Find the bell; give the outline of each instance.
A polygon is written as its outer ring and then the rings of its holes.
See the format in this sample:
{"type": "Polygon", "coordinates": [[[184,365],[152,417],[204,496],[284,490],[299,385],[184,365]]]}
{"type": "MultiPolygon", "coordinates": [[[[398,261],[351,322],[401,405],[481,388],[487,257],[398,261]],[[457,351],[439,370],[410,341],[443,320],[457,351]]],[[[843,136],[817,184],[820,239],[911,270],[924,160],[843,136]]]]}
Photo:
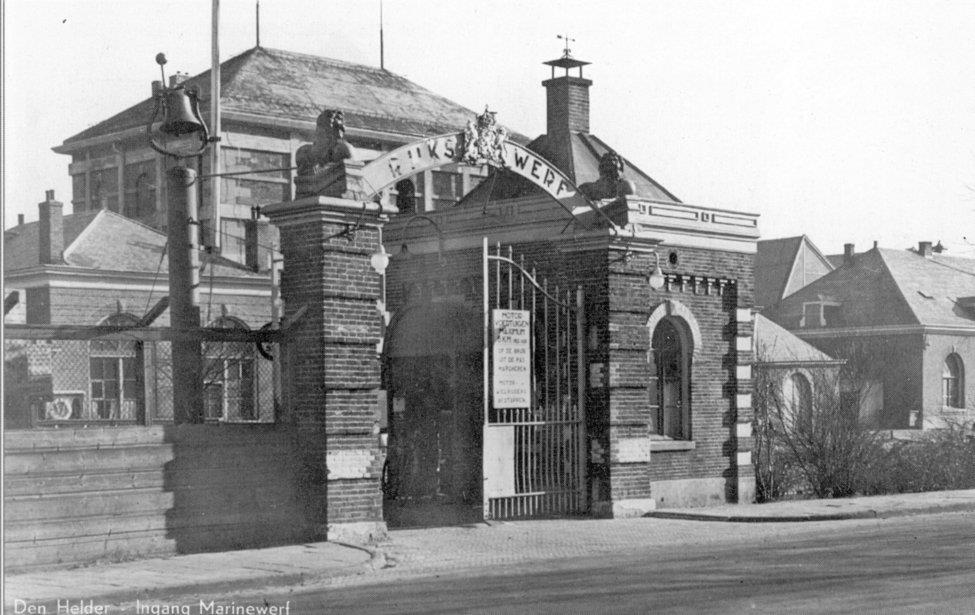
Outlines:
{"type": "Polygon", "coordinates": [[[196,98],[190,94],[181,85],[162,92],[162,104],[164,111],[164,119],[158,130],[165,134],[178,137],[184,135],[200,132],[206,130],[199,116],[196,98]]]}

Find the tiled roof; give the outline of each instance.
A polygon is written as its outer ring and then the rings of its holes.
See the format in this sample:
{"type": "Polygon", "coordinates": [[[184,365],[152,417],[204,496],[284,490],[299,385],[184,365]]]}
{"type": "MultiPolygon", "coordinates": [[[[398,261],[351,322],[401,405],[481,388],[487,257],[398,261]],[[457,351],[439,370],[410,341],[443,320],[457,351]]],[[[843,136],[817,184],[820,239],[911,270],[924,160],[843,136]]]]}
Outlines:
{"type": "MultiPolygon", "coordinates": [[[[577,186],[599,179],[598,165],[600,157],[613,149],[596,136],[586,133],[576,132],[571,135],[571,153],[561,151],[558,145],[544,134],[529,143],[526,147],[560,168],[577,186]]],[[[479,205],[486,200],[496,201],[545,193],[534,184],[511,171],[500,170],[492,180],[484,181],[464,197],[460,204],[479,205]]],[[[627,159],[623,158],[625,164],[623,177],[634,183],[636,196],[654,200],[681,203],[678,198],[627,159]]]]}
{"type": "Polygon", "coordinates": [[[763,364],[800,363],[812,363],[835,362],[834,358],[822,352],[794,335],[782,327],[760,314],[755,314],[753,342],[758,363],[763,364]]]}
{"type": "MultiPolygon", "coordinates": [[[[63,225],[65,235],[64,266],[87,270],[141,273],[168,273],[167,259],[163,254],[166,244],[166,236],[145,225],[107,210],[102,210],[96,213],[83,213],[64,216],[63,225]]],[[[4,274],[8,275],[17,271],[39,266],[38,223],[34,222],[5,231],[4,254],[4,274]]],[[[213,275],[255,279],[266,278],[267,274],[257,274],[229,260],[204,254],[202,258],[206,273],[212,265],[213,275]]]]}
{"type": "Polygon", "coordinates": [[[911,250],[877,249],[890,275],[900,290],[918,322],[928,326],[947,325],[960,325],[975,328],[975,315],[956,303],[959,297],[975,296],[975,259],[947,256],[940,254],[924,257],[911,250]]]}
{"type": "Polygon", "coordinates": [[[782,298],[782,294],[788,282],[798,250],[801,245],[803,236],[792,237],[769,240],[762,240],[757,243],[757,251],[755,261],[755,304],[764,307],[774,306],[782,298]]]}
{"type": "MultiPolygon", "coordinates": [[[[3,266],[5,274],[14,271],[39,266],[38,222],[30,222],[25,224],[16,226],[4,231],[4,244],[3,248],[4,258],[3,266]]],[[[97,216],[99,212],[89,212],[63,216],[64,247],[70,245],[78,236],[97,216]]]]}
{"type": "Polygon", "coordinates": [[[924,257],[913,251],[876,248],[854,255],[852,263],[843,265],[787,297],[769,313],[769,317],[791,328],[797,326],[802,313],[803,302],[834,301],[841,305],[842,322],[832,326],[853,327],[895,325],[957,326],[975,328],[975,313],[958,304],[959,297],[975,296],[975,260],[936,254],[930,257],[924,257]]]}
{"type": "MultiPolygon", "coordinates": [[[[269,122],[276,118],[314,122],[324,107],[343,110],[347,128],[399,133],[406,135],[423,136],[460,131],[475,113],[400,76],[383,69],[310,55],[260,47],[255,47],[221,63],[221,109],[226,112],[240,112],[269,118],[269,122]]],[[[76,141],[145,125],[153,111],[153,99],[148,99],[65,140],[66,145],[76,141]]],[[[210,74],[208,70],[187,80],[188,84],[198,87],[201,99],[208,100],[210,74]]]]}

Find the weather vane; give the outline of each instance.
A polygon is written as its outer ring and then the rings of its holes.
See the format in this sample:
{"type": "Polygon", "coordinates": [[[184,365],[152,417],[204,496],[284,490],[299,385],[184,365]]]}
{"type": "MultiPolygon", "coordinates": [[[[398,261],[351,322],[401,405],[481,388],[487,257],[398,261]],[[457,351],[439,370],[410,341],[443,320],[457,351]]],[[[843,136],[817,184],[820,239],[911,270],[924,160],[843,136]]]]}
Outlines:
{"type": "Polygon", "coordinates": [[[569,42],[576,42],[576,39],[570,38],[567,34],[565,35],[558,34],[557,38],[565,41],[564,53],[564,57],[571,57],[571,51],[569,47],[569,42]]]}

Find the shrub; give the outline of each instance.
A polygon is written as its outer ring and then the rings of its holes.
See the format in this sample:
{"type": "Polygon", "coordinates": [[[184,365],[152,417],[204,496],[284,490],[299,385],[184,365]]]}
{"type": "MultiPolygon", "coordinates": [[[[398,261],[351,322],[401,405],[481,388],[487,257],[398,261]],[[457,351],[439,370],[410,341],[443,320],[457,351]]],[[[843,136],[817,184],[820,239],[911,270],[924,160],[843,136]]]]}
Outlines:
{"type": "Polygon", "coordinates": [[[809,396],[802,407],[795,407],[795,401],[785,399],[777,374],[762,371],[756,379],[754,396],[756,416],[755,424],[757,457],[756,478],[758,497],[762,501],[780,498],[791,490],[809,491],[821,498],[853,496],[865,480],[865,473],[876,465],[884,451],[878,434],[858,424],[856,409],[850,410],[842,406],[836,373],[824,371],[814,373],[809,396]]]}
{"type": "Polygon", "coordinates": [[[900,493],[975,488],[975,441],[967,437],[962,428],[946,428],[924,433],[919,439],[907,441],[894,441],[887,443],[881,456],[863,477],[860,490],[866,494],[900,493]]]}

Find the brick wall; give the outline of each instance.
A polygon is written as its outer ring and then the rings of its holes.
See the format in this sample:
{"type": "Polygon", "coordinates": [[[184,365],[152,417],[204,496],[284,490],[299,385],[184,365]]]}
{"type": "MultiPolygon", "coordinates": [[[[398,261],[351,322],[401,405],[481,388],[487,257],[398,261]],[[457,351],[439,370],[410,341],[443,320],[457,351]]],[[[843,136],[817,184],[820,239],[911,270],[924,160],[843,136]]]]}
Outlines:
{"type": "Polygon", "coordinates": [[[848,367],[844,372],[860,373],[859,380],[877,380],[883,383],[883,408],[879,418],[879,427],[890,429],[908,428],[910,413],[928,409],[924,402],[922,369],[927,345],[923,335],[918,334],[894,335],[857,336],[839,335],[835,337],[809,337],[806,341],[833,357],[846,360],[851,363],[864,362],[861,368],[848,367]]]}
{"type": "Polygon", "coordinates": [[[750,363],[750,353],[739,357],[737,338],[748,339],[751,333],[749,323],[738,323],[738,308],[751,306],[753,299],[753,255],[684,248],[660,249],[662,269],[672,279],[660,292],[650,289],[646,276],[655,264],[652,256],[642,255],[612,264],[609,276],[608,371],[609,416],[607,445],[613,450],[621,449],[621,442],[650,438],[655,431],[650,412],[650,376],[647,356],[650,346],[650,333],[646,325],[654,310],[666,300],[678,302],[689,310],[699,327],[701,340],[693,355],[690,380],[691,448],[683,450],[652,450],[649,460],[623,460],[611,456],[609,471],[610,494],[613,500],[652,497],[650,481],[725,477],[729,479],[729,496],[734,490],[734,481],[738,471],[736,453],[750,450],[750,440],[736,437],[736,423],[751,421],[750,406],[739,407],[738,393],[748,393],[749,382],[737,382],[736,366],[750,363]],[[676,265],[669,260],[671,253],[676,254],[676,265]]]}
{"type": "Polygon", "coordinates": [[[286,372],[288,395],[286,420],[296,428],[302,499],[305,518],[317,528],[318,534],[334,538],[340,524],[375,523],[382,522],[382,493],[380,484],[384,457],[379,445],[377,407],[380,376],[377,346],[382,337],[382,320],[376,304],[380,296],[380,277],[370,265],[370,257],[379,247],[379,229],[373,225],[359,228],[354,234],[342,234],[348,228],[343,216],[352,224],[362,206],[355,202],[348,213],[328,207],[309,213],[306,200],[270,213],[273,224],[279,226],[284,267],[281,278],[281,295],[288,315],[305,305],[307,312],[297,325],[290,346],[286,372]]]}
{"type": "MultiPolygon", "coordinates": [[[[751,409],[738,394],[750,394],[750,380],[737,381],[736,368],[752,363],[751,350],[736,351],[739,339],[750,341],[751,321],[738,322],[741,307],[750,307],[754,297],[753,255],[679,248],[660,251],[665,273],[688,276],[683,286],[677,282],[660,291],[651,291],[645,276],[654,266],[653,256],[637,255],[622,263],[619,252],[602,249],[567,251],[570,245],[541,241],[513,246],[513,254],[563,288],[585,287],[588,375],[604,372],[605,382],[587,382],[587,431],[608,456],[590,465],[590,483],[596,500],[650,497],[650,481],[689,478],[727,478],[732,493],[739,472],[751,473],[750,465],[739,469],[737,453],[751,451],[751,435],[737,436],[736,423],[751,423],[751,409]],[[693,450],[657,452],[646,462],[643,444],[651,439],[647,353],[650,341],[647,322],[653,310],[666,299],[682,302],[694,315],[701,329],[702,341],[692,365],[692,413],[693,450]],[[677,265],[667,264],[670,251],[677,253],[677,265]]],[[[481,296],[479,248],[436,254],[394,256],[388,271],[388,307],[395,312],[412,300],[448,296],[463,297],[477,305],[481,296]]]]}
{"type": "Polygon", "coordinates": [[[923,412],[926,425],[930,424],[934,426],[941,422],[948,424],[964,424],[970,427],[975,419],[975,337],[955,335],[928,335],[926,339],[927,343],[924,353],[922,378],[923,384],[923,412]],[[945,359],[952,353],[956,353],[962,361],[962,394],[965,410],[946,408],[943,402],[943,372],[945,359]]]}
{"type": "MultiPolygon", "coordinates": [[[[112,289],[45,287],[30,289],[27,298],[28,324],[67,324],[94,325],[119,311],[140,317],[167,293],[164,285],[151,293],[147,290],[112,289]]],[[[270,294],[270,282],[267,283],[267,296],[215,293],[211,296],[206,290],[207,281],[204,275],[200,300],[201,324],[206,325],[225,314],[245,322],[250,328],[259,328],[271,319],[270,294]]],[[[153,324],[153,326],[169,326],[169,310],[166,310],[153,324]]]]}

